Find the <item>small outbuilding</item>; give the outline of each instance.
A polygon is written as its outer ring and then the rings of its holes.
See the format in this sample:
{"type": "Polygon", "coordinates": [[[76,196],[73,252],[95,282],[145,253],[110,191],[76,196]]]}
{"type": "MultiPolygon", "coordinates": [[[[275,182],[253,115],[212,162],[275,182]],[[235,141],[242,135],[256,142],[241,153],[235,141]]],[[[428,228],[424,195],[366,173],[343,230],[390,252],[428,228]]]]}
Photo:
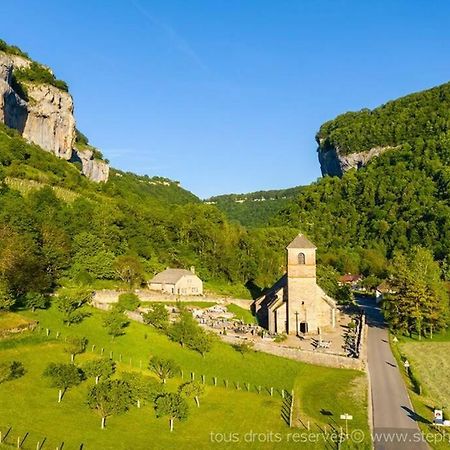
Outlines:
{"type": "Polygon", "coordinates": [[[150,289],[153,290],[176,295],[203,295],[203,282],[195,273],[194,267],[190,269],[192,270],[168,268],[157,274],[148,284],[150,289]]]}

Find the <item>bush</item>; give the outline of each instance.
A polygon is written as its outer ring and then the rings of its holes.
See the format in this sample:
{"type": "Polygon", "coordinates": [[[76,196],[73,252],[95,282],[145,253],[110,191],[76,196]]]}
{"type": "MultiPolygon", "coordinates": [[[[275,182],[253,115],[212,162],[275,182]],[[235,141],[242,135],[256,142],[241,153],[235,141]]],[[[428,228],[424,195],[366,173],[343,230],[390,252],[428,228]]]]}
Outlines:
{"type": "Polygon", "coordinates": [[[287,340],[287,336],[284,332],[283,334],[279,334],[274,338],[274,342],[279,343],[283,342],[287,340]]]}
{"type": "Polygon", "coordinates": [[[11,380],[19,378],[25,374],[25,370],[22,363],[18,361],[14,361],[10,362],[4,362],[0,363],[0,383],[11,380]]]}
{"type": "Polygon", "coordinates": [[[143,316],[144,323],[152,326],[158,329],[166,329],[168,322],[169,318],[169,314],[164,305],[159,303],[154,303],[149,309],[143,316]]]}
{"type": "Polygon", "coordinates": [[[19,47],[12,45],[7,44],[4,40],[0,39],[0,51],[2,51],[8,54],[14,55],[21,56],[25,58],[29,58],[27,53],[22,51],[19,47]]]}
{"type": "Polygon", "coordinates": [[[29,67],[26,67],[14,70],[14,75],[15,79],[18,84],[23,86],[22,82],[30,82],[43,83],[51,85],[63,91],[68,92],[68,85],[64,81],[56,79],[49,69],[35,62],[32,62],[29,67]]]}
{"type": "Polygon", "coordinates": [[[130,292],[128,293],[120,294],[117,305],[116,307],[121,311],[134,311],[140,306],[140,302],[139,297],[135,294],[130,292]]]}

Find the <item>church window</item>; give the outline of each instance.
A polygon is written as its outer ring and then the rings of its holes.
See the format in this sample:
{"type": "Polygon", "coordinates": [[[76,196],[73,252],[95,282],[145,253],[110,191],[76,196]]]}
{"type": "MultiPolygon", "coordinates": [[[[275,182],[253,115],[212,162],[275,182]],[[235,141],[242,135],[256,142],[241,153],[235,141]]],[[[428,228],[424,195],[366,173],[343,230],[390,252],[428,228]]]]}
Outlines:
{"type": "Polygon", "coordinates": [[[301,264],[305,264],[305,254],[303,253],[299,253],[298,258],[298,263],[301,264]]]}

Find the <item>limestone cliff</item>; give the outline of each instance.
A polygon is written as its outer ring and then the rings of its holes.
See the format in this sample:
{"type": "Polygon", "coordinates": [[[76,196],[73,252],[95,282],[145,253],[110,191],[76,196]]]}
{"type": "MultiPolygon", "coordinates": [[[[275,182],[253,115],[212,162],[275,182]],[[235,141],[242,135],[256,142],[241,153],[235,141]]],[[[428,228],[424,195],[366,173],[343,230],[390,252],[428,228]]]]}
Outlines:
{"type": "Polygon", "coordinates": [[[82,173],[96,182],[108,181],[109,167],[106,162],[95,159],[92,152],[80,152],[75,149],[76,129],[73,100],[69,93],[50,84],[33,82],[25,82],[26,96],[20,90],[14,79],[14,69],[28,68],[32,63],[30,59],[0,52],[0,121],[10,127],[18,130],[24,138],[45,150],[54,153],[57,157],[67,160],[79,160],[82,164],[82,173]]]}
{"type": "Polygon", "coordinates": [[[364,166],[372,159],[380,155],[386,151],[394,147],[374,147],[367,151],[356,153],[346,154],[344,155],[340,153],[339,148],[334,148],[334,147],[325,149],[321,148],[319,143],[318,155],[321,168],[322,175],[337,176],[341,177],[346,171],[354,168],[358,169],[364,166]]]}
{"type": "Polygon", "coordinates": [[[82,166],[82,170],[84,175],[94,181],[99,182],[108,180],[109,176],[109,166],[106,162],[101,160],[95,159],[93,155],[93,151],[89,150],[75,150],[72,157],[71,161],[75,162],[76,161],[81,162],[82,166]]]}

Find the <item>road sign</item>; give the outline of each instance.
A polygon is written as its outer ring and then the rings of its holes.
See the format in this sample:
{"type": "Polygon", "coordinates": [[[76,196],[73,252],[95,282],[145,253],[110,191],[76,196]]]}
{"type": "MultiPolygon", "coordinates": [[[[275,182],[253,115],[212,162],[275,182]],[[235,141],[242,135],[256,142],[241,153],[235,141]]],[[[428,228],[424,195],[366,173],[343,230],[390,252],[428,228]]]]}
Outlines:
{"type": "Polygon", "coordinates": [[[352,420],[353,418],[353,416],[346,413],[347,414],[344,414],[340,415],[340,419],[345,420],[352,420]]]}
{"type": "Polygon", "coordinates": [[[437,424],[442,425],[443,423],[443,412],[444,411],[435,409],[434,412],[434,423],[437,424]]]}

